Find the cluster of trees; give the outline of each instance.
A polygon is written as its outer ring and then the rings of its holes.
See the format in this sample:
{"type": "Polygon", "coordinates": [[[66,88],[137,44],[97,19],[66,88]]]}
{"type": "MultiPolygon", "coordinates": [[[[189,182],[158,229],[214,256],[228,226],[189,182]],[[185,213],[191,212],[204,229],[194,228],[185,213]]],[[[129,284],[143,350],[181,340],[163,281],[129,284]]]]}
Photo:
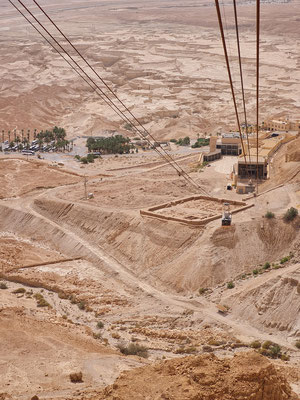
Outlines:
{"type": "Polygon", "coordinates": [[[192,145],[192,148],[198,148],[200,147],[209,145],[210,141],[209,137],[208,139],[204,138],[198,138],[194,145],[192,145]]]}
{"type": "Polygon", "coordinates": [[[181,138],[177,140],[176,144],[180,146],[189,146],[190,144],[190,139],[187,135],[185,138],[181,138]]]}
{"type": "MultiPolygon", "coordinates": [[[[25,130],[23,128],[21,131],[17,132],[17,129],[12,130],[14,131],[8,130],[6,134],[5,130],[2,130],[2,142],[3,142],[7,139],[10,144],[12,141],[17,142],[23,143],[26,138],[29,143],[31,135],[31,131],[29,128],[25,133],[25,130]]],[[[34,139],[36,139],[37,133],[37,129],[34,129],[33,134],[34,139]]]]}
{"type": "Polygon", "coordinates": [[[61,128],[56,126],[51,130],[47,130],[43,131],[43,130],[36,135],[36,139],[38,139],[38,143],[40,146],[46,144],[53,143],[54,146],[59,150],[64,150],[64,152],[67,148],[69,150],[70,143],[69,141],[65,139],[66,135],[66,132],[64,128],[61,128]]]}
{"type": "MultiPolygon", "coordinates": [[[[210,141],[210,139],[208,138],[199,138],[199,136],[195,144],[190,147],[194,148],[198,148],[200,147],[209,145],[210,141]]],[[[183,146],[189,146],[190,144],[190,139],[187,135],[185,138],[181,138],[177,140],[176,139],[172,139],[169,141],[178,144],[176,145],[183,146]]]]}
{"type": "MultiPolygon", "coordinates": [[[[10,141],[7,148],[16,150],[21,151],[24,149],[29,149],[30,145],[28,139],[24,137],[22,141],[18,135],[15,140],[16,141],[10,141]]],[[[3,150],[1,146],[1,151],[3,150]]]]}
{"type": "Polygon", "coordinates": [[[116,136],[101,138],[88,138],[86,146],[88,147],[89,152],[98,152],[102,154],[127,154],[131,152],[129,151],[135,147],[130,143],[130,139],[125,137],[121,135],[114,135],[116,136]]]}
{"type": "Polygon", "coordinates": [[[190,145],[190,139],[187,135],[185,138],[181,138],[177,140],[176,139],[172,139],[169,141],[177,144],[177,145],[182,146],[186,146],[190,145]]]}
{"type": "MultiPolygon", "coordinates": [[[[8,148],[12,150],[16,150],[20,151],[24,149],[29,149],[35,146],[34,150],[42,150],[47,147],[57,150],[63,150],[70,149],[70,142],[65,139],[66,135],[65,129],[56,126],[51,130],[42,130],[38,134],[36,128],[33,134],[34,146],[30,140],[30,130],[28,130],[26,135],[24,134],[24,130],[21,130],[20,136],[15,129],[13,133],[9,130],[7,134],[8,142],[8,148]]],[[[2,142],[4,142],[5,136],[4,130],[2,130],[2,142]]]]}
{"type": "Polygon", "coordinates": [[[94,159],[101,157],[100,158],[102,157],[98,156],[94,156],[96,155],[89,153],[91,154],[89,154],[85,157],[81,157],[78,155],[74,156],[76,157],[74,158],[84,164],[93,163],[94,163],[94,159]]]}

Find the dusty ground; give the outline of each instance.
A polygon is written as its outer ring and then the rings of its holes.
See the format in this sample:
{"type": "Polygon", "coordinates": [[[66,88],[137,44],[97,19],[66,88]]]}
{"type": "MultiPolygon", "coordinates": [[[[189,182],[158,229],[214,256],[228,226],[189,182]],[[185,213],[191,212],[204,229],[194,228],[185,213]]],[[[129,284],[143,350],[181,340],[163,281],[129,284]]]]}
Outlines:
{"type": "MultiPolygon", "coordinates": [[[[204,200],[203,198],[198,200],[192,200],[188,202],[179,204],[162,209],[157,210],[156,213],[168,216],[181,218],[188,219],[204,219],[212,217],[219,214],[220,215],[222,214],[223,204],[216,201],[204,200]]],[[[241,206],[236,205],[232,205],[230,210],[235,210],[241,206]]]]}
{"type": "MultiPolygon", "coordinates": [[[[93,338],[89,330],[71,323],[56,315],[55,311],[36,308],[36,302],[32,296],[36,291],[29,291],[26,295],[14,294],[9,290],[0,290],[1,302],[0,319],[1,348],[0,346],[1,360],[0,370],[1,376],[1,394],[13,395],[12,399],[26,399],[38,393],[47,393],[62,398],[74,391],[74,385],[69,378],[70,373],[82,371],[84,375],[84,382],[79,385],[81,389],[98,386],[99,388],[112,383],[123,369],[135,367],[141,365],[139,361],[123,359],[115,352],[99,343],[99,340],[93,338]]],[[[16,290],[20,286],[13,286],[12,289],[16,290]]]]}
{"type": "MultiPolygon", "coordinates": [[[[45,161],[40,164],[43,171],[51,174],[55,187],[37,189],[32,182],[32,190],[13,199],[8,190],[8,198],[2,200],[0,206],[1,215],[0,226],[1,278],[9,288],[1,290],[4,317],[12,320],[9,326],[17,326],[21,317],[27,321],[23,326],[43,326],[44,321],[75,336],[69,362],[65,365],[66,343],[59,338],[63,335],[51,327],[51,337],[42,343],[53,342],[59,351],[52,354],[46,352],[47,366],[35,360],[47,351],[37,345],[35,353],[27,353],[32,342],[24,343],[22,348],[26,355],[24,359],[17,353],[7,354],[6,345],[2,346],[3,357],[8,357],[23,385],[13,385],[12,370],[4,372],[5,392],[15,398],[36,393],[42,398],[62,399],[93,395],[97,389],[112,383],[120,370],[133,368],[136,364],[177,357],[181,354],[200,354],[206,351],[206,345],[221,358],[245,351],[254,339],[262,341],[269,339],[279,344],[291,357],[290,363],[279,362],[295,391],[299,393],[299,379],[284,366],[297,370],[300,364],[294,342],[299,335],[298,303],[299,271],[299,219],[287,224],[280,217],[288,207],[299,204],[299,183],[296,176],[285,185],[249,201],[254,203],[254,207],[234,216],[234,225],[230,228],[221,229],[219,220],[197,229],[174,223],[169,223],[141,217],[139,212],[141,207],[154,205],[192,194],[196,191],[177,177],[172,170],[150,157],[149,161],[132,157],[130,168],[122,167],[122,158],[114,159],[114,170],[111,176],[95,176],[96,164],[81,169],[81,177],[73,175],[73,163],[65,163],[64,169],[53,168],[45,161]],[[148,348],[149,360],[127,358],[119,353],[118,346],[137,343],[148,348]],[[293,252],[294,257],[279,269],[274,268],[256,277],[252,275],[252,270],[260,267],[267,261],[279,264],[281,258],[293,252]],[[88,350],[77,344],[81,337],[76,327],[86,334],[86,346],[104,346],[114,354],[104,357],[101,350],[88,350]],[[73,370],[82,370],[85,380],[75,392],[67,376],[73,370]],[[89,174],[88,187],[95,197],[88,201],[83,199],[83,177],[89,174]],[[28,373],[20,372],[21,366],[26,361],[35,363],[38,369],[28,373]],[[230,307],[230,313],[225,317],[217,313],[218,303],[230,307]],[[36,293],[41,293],[49,305],[41,308],[37,307],[36,293]],[[274,211],[276,218],[270,221],[263,218],[266,210],[274,211]],[[76,180],[67,184],[58,178],[62,176],[76,180]],[[227,289],[228,280],[234,280],[234,290],[227,289]],[[203,295],[199,295],[199,288],[208,289],[203,295]],[[26,292],[12,293],[23,287],[26,292]],[[97,328],[98,321],[103,322],[103,328],[97,328]],[[46,378],[35,380],[40,374],[46,378]]],[[[234,158],[223,159],[200,171],[194,169],[191,158],[180,161],[198,183],[206,182],[207,190],[241,200],[240,196],[225,190],[229,169],[225,166],[234,163],[234,158]]],[[[2,338],[10,337],[11,344],[20,339],[12,329],[3,328],[2,338]]],[[[35,177],[36,163],[23,161],[29,176],[35,177]]],[[[17,177],[18,161],[8,162],[10,174],[17,177]]],[[[41,342],[43,335],[31,335],[36,344],[41,342]]]]}
{"type": "MultiPolygon", "coordinates": [[[[130,108],[134,106],[135,113],[156,138],[192,136],[206,132],[212,133],[224,128],[236,129],[215,8],[212,3],[198,2],[161,1],[148,4],[138,1],[128,0],[111,3],[104,1],[82,1],[60,2],[59,7],[45,0],[42,4],[69,36],[97,70],[117,92],[130,108]]],[[[93,95],[85,84],[33,30],[16,12],[9,3],[1,0],[1,78],[0,121],[3,129],[43,129],[56,124],[66,127],[70,138],[87,134],[98,134],[105,129],[124,129],[124,124],[97,96],[93,95]]],[[[261,61],[261,119],[271,114],[299,116],[299,60],[297,43],[298,27],[298,2],[292,1],[288,3],[262,4],[261,61]]],[[[255,114],[255,3],[248,3],[239,7],[240,27],[246,94],[250,122],[254,122],[255,114]]],[[[231,7],[226,4],[222,9],[236,89],[240,87],[231,7]]],[[[240,105],[241,97],[238,93],[238,101],[240,105]]]]}
{"type": "Polygon", "coordinates": [[[64,185],[68,185],[79,181],[79,177],[72,173],[67,173],[61,172],[37,161],[30,161],[19,159],[12,160],[4,157],[5,158],[0,158],[0,198],[16,197],[30,192],[34,190],[54,187],[64,185]]]}
{"type": "MultiPolygon", "coordinates": [[[[229,399],[293,399],[289,385],[300,398],[299,351],[295,345],[300,336],[299,308],[300,218],[288,223],[281,217],[290,206],[300,209],[300,183],[297,142],[282,146],[271,160],[270,180],[259,187],[259,196],[246,201],[254,207],[233,216],[233,226],[222,229],[219,219],[203,227],[193,228],[173,222],[165,222],[141,216],[139,210],[198,193],[151,151],[123,157],[104,157],[87,166],[76,162],[72,154],[49,154],[39,161],[31,157],[2,156],[0,160],[0,370],[1,379],[0,399],[25,400],[35,395],[47,400],[200,398],[229,399]],[[276,342],[289,357],[290,361],[265,359],[256,353],[245,354],[254,340],[276,342]],[[148,358],[122,355],[118,347],[137,344],[148,348],[148,358]],[[83,373],[83,383],[70,383],[69,373],[83,373]],[[86,176],[88,192],[95,197],[86,201],[84,183],[86,176]],[[217,312],[220,306],[229,307],[226,315],[217,312]],[[275,213],[275,219],[264,218],[267,211],[275,213]],[[262,268],[267,261],[271,264],[269,269],[262,268]],[[286,153],[293,157],[285,163],[286,153]],[[263,393],[262,376],[266,385],[263,393]]],[[[231,103],[213,6],[204,3],[152,2],[143,5],[139,2],[74,1],[58,7],[43,1],[51,15],[61,23],[80,48],[92,61],[157,138],[202,134],[232,125],[231,103]]],[[[12,11],[7,2],[0,0],[1,17],[1,74],[0,120],[4,129],[40,129],[55,125],[66,126],[69,138],[91,133],[95,135],[108,128],[124,130],[124,126],[94,97],[12,11]]],[[[279,113],[293,115],[299,108],[297,31],[297,3],[263,4],[262,73],[262,116],[279,113]]],[[[204,168],[198,166],[199,151],[180,148],[171,150],[180,165],[189,172],[194,180],[213,196],[241,201],[241,196],[226,190],[235,157],[226,157],[204,168]]],[[[241,6],[241,33],[244,43],[247,94],[253,117],[254,66],[253,3],[241,6]]],[[[230,10],[225,6],[232,51],[233,40],[230,10]]],[[[214,211],[205,204],[196,204],[206,214],[214,211]]],[[[82,136],[75,143],[79,153],[84,148],[82,136]]]]}
{"type": "Polygon", "coordinates": [[[186,358],[174,361],[169,361],[142,368],[122,374],[113,386],[106,388],[102,396],[97,396],[93,399],[131,399],[133,395],[135,399],[160,399],[169,398],[181,400],[196,399],[235,400],[248,398],[253,400],[286,399],[292,399],[290,388],[285,384],[283,379],[273,366],[260,356],[254,353],[249,353],[245,355],[239,355],[230,360],[220,360],[211,355],[186,358]],[[145,387],[145,381],[150,382],[145,387]]]}

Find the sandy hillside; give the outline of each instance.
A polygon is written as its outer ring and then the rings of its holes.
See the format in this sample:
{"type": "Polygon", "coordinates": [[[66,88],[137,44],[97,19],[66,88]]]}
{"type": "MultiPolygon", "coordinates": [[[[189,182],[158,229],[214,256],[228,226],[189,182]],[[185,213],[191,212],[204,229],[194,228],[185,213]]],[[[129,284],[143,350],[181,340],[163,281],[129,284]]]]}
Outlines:
{"type": "MultiPolygon", "coordinates": [[[[258,196],[244,196],[226,188],[232,183],[231,171],[238,158],[228,156],[206,165],[200,163],[201,149],[171,144],[170,152],[196,185],[191,185],[151,149],[124,155],[104,155],[86,166],[73,156],[86,153],[86,135],[110,135],[112,130],[134,136],[127,126],[102,103],[12,9],[8,1],[0,0],[0,135],[8,140],[8,131],[43,129],[57,125],[65,128],[69,139],[76,138],[73,151],[44,153],[40,155],[1,154],[0,162],[0,400],[167,400],[296,400],[300,395],[300,325],[299,314],[300,216],[287,220],[291,206],[300,212],[299,137],[294,131],[292,141],[281,146],[270,158],[270,179],[258,185],[258,196]],[[222,204],[210,198],[244,202],[246,208],[233,214],[231,227],[221,226],[222,204]],[[155,216],[140,212],[156,205],[160,209],[155,216]],[[204,192],[208,195],[205,199],[181,200],[204,192]],[[213,218],[200,226],[188,223],[207,217],[213,218]],[[174,221],[170,217],[187,217],[185,223],[174,221]]],[[[230,94],[213,3],[200,2],[116,0],[53,2],[41,0],[42,4],[95,67],[157,139],[200,135],[235,128],[230,94]]],[[[299,117],[299,4],[293,0],[287,3],[262,3],[261,69],[261,118],[271,115],[299,117]]],[[[255,3],[239,2],[240,28],[249,119],[253,123],[255,83],[255,3]]],[[[237,61],[234,55],[234,35],[230,5],[226,3],[222,9],[226,16],[226,36],[229,40],[234,82],[238,89],[237,61]]]]}
{"type": "MultiPolygon", "coordinates": [[[[169,1],[146,3],[128,0],[111,3],[106,1],[94,2],[73,1],[54,5],[46,1],[42,4],[98,72],[117,92],[120,97],[135,113],[156,138],[192,136],[215,132],[224,128],[236,129],[216,14],[213,3],[200,3],[169,1]]],[[[125,124],[89,88],[70,68],[17,13],[10,5],[3,1],[1,23],[1,73],[0,124],[3,129],[44,129],[56,124],[66,127],[69,137],[86,134],[98,134],[107,129],[118,129],[126,133],[125,124]]],[[[261,119],[271,114],[299,116],[299,61],[297,43],[297,25],[298,5],[294,0],[288,3],[262,4],[261,56],[261,119]]],[[[243,57],[246,94],[249,121],[254,123],[255,101],[255,3],[247,3],[239,6],[241,49],[243,57]]],[[[222,10],[239,106],[241,99],[232,10],[227,3],[222,10]]]]}
{"type": "Polygon", "coordinates": [[[113,399],[128,400],[133,398],[140,399],[163,399],[186,400],[190,399],[241,400],[246,398],[255,400],[288,399],[296,398],[291,393],[290,389],[284,380],[272,365],[260,356],[254,353],[236,356],[231,360],[220,360],[213,356],[192,357],[173,361],[162,362],[149,367],[142,368],[122,374],[111,387],[106,388],[102,396],[97,396],[93,399],[113,399]]]}

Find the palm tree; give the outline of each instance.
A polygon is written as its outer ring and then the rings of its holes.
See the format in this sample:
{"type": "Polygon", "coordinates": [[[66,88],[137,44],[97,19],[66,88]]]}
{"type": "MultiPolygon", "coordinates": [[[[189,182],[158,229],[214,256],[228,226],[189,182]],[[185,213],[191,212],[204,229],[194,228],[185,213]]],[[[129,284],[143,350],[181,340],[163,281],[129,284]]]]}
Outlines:
{"type": "Polygon", "coordinates": [[[19,136],[17,136],[15,140],[15,141],[18,146],[18,150],[20,150],[20,145],[19,144],[21,141],[19,136]]]}
{"type": "Polygon", "coordinates": [[[34,140],[36,140],[37,134],[37,129],[34,129],[34,140]]]}
{"type": "Polygon", "coordinates": [[[6,131],[2,130],[2,142],[4,142],[4,132],[6,131]]]}
{"type": "Polygon", "coordinates": [[[29,144],[29,140],[26,138],[24,138],[22,144],[23,142],[24,147],[27,149],[29,149],[30,145],[29,144]]]}
{"type": "Polygon", "coordinates": [[[21,139],[23,143],[24,137],[24,129],[22,129],[21,132],[21,139]]]}
{"type": "Polygon", "coordinates": [[[10,144],[10,133],[11,133],[9,129],[8,134],[8,140],[10,144]]]}
{"type": "Polygon", "coordinates": [[[39,147],[41,148],[43,145],[43,139],[40,137],[39,136],[38,143],[39,147]]]}
{"type": "Polygon", "coordinates": [[[16,129],[14,129],[14,139],[16,142],[16,129]]]}
{"type": "Polygon", "coordinates": [[[28,129],[27,133],[28,143],[30,140],[30,129],[28,129]]]}

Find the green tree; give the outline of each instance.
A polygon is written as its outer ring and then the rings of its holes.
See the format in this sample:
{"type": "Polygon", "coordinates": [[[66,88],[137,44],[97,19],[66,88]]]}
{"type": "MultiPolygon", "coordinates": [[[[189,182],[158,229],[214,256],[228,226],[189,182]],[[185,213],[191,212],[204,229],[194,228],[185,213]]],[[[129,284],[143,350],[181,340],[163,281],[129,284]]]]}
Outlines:
{"type": "Polygon", "coordinates": [[[298,215],[298,210],[296,208],[292,207],[290,208],[286,211],[286,212],[284,216],[284,220],[287,222],[294,220],[298,215]]]}
{"type": "Polygon", "coordinates": [[[103,154],[120,154],[129,153],[132,146],[128,143],[130,143],[130,138],[126,138],[121,135],[114,135],[116,136],[96,139],[92,138],[88,138],[86,145],[88,148],[89,152],[100,152],[103,154]]]}
{"type": "Polygon", "coordinates": [[[187,135],[186,137],[182,139],[181,137],[177,142],[178,145],[181,146],[186,146],[190,145],[190,139],[187,135]]]}

